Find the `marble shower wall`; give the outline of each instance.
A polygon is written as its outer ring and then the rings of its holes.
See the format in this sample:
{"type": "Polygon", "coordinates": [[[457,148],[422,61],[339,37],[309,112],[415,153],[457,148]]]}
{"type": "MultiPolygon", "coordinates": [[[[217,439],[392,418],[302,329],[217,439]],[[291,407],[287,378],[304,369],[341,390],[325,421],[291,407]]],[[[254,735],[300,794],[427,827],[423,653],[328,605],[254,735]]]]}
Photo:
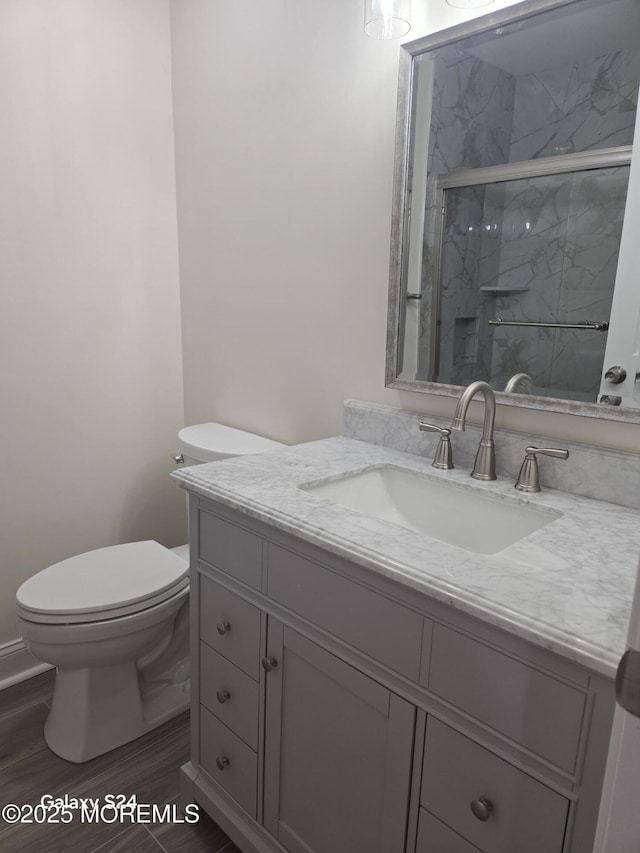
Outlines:
{"type": "MultiPolygon", "coordinates": [[[[448,191],[446,228],[443,237],[442,342],[439,381],[461,384],[484,377],[502,390],[511,375],[524,371],[532,376],[536,392],[565,399],[596,400],[607,335],[601,332],[487,326],[492,315],[507,320],[572,323],[587,320],[607,320],[610,314],[629,168],[618,168],[522,180],[448,191]]],[[[574,65],[516,77],[475,60],[443,61],[437,70],[431,131],[430,167],[433,175],[461,168],[520,161],[632,143],[640,75],[640,53],[625,51],[574,65]],[[500,120],[510,132],[507,143],[497,124],[500,120]],[[467,91],[471,93],[466,117],[463,108],[467,91]],[[490,99],[484,84],[496,87],[490,99]],[[477,150],[489,139],[483,158],[477,150]],[[469,80],[465,75],[473,72],[479,79],[469,80]]]]}
{"type": "Polygon", "coordinates": [[[510,162],[632,144],[640,76],[640,52],[627,49],[567,67],[563,66],[515,78],[515,95],[509,155],[510,162]]]}
{"type": "Polygon", "coordinates": [[[516,79],[504,71],[459,49],[454,45],[442,49],[429,57],[433,64],[432,112],[429,139],[429,172],[440,175],[461,169],[468,169],[504,163],[508,159],[511,139],[516,79]]]}
{"type": "MultiPolygon", "coordinates": [[[[494,165],[505,162],[508,157],[511,134],[515,80],[511,75],[451,45],[427,56],[423,59],[433,64],[432,104],[428,151],[425,231],[422,257],[423,297],[421,307],[421,338],[428,339],[431,333],[431,293],[437,237],[436,176],[463,169],[494,165]]],[[[479,226],[482,216],[483,188],[475,188],[459,202],[467,225],[478,224],[466,246],[464,234],[451,235],[451,267],[446,296],[458,301],[456,290],[473,291],[474,252],[480,251],[479,226]]],[[[441,328],[443,345],[452,358],[454,347],[461,348],[455,340],[455,320],[441,328]]],[[[431,372],[428,347],[419,347],[418,377],[429,377],[431,372]]],[[[472,359],[467,355],[461,369],[473,372],[472,359]]],[[[467,337],[466,344],[461,344],[464,352],[477,345],[467,337]]],[[[459,298],[477,300],[477,294],[466,293],[459,298]]],[[[458,329],[457,340],[464,339],[465,335],[458,329]]]]}

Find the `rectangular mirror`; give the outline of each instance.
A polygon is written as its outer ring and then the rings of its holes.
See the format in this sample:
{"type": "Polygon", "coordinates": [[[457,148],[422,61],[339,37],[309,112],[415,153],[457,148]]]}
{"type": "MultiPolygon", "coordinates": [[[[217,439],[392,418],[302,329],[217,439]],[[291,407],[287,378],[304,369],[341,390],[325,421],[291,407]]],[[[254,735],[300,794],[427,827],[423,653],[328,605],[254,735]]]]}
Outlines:
{"type": "Polygon", "coordinates": [[[477,379],[491,383],[502,403],[640,423],[640,287],[633,273],[637,239],[632,223],[640,223],[640,166],[632,162],[640,73],[640,3],[635,0],[531,0],[401,47],[392,238],[386,384],[393,387],[457,397],[462,387],[477,379]]]}

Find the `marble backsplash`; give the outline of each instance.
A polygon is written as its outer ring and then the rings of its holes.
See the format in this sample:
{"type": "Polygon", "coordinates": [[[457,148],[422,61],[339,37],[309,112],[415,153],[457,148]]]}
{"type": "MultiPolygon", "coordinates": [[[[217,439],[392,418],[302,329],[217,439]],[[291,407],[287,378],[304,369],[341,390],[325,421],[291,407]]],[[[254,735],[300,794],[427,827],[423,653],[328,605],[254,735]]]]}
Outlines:
{"type": "MultiPolygon", "coordinates": [[[[528,445],[566,448],[571,453],[567,461],[541,456],[539,460],[541,489],[551,488],[640,510],[640,455],[537,435],[496,428],[494,437],[496,449],[496,469],[498,477],[510,479],[515,482],[528,445]]],[[[346,399],[344,404],[343,423],[343,436],[429,458],[434,456],[439,437],[436,433],[421,432],[418,425],[422,419],[440,426],[450,426],[450,419],[417,413],[388,406],[346,399]]],[[[454,463],[457,467],[471,470],[482,431],[481,424],[468,423],[465,432],[453,432],[451,437],[454,463]]]]}

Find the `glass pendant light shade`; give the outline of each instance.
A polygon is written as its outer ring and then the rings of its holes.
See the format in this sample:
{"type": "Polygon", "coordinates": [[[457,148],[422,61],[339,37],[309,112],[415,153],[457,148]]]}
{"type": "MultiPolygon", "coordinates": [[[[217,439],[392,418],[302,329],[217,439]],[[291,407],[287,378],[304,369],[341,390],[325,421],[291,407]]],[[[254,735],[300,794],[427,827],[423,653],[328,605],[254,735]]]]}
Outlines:
{"type": "Polygon", "coordinates": [[[410,31],[410,12],[411,0],[365,0],[364,32],[370,37],[380,39],[390,39],[402,37],[410,31]]]}
{"type": "Polygon", "coordinates": [[[453,7],[461,9],[474,9],[491,4],[495,0],[446,0],[447,4],[453,7]]]}

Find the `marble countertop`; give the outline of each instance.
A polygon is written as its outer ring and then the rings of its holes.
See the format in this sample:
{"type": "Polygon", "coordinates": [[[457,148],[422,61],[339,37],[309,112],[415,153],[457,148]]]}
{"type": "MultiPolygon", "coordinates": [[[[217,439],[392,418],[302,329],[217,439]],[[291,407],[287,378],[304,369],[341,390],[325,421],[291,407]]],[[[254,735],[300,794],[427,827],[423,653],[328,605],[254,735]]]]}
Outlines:
{"type": "Polygon", "coordinates": [[[429,459],[348,438],[336,437],[251,456],[239,457],[177,470],[171,475],[186,488],[306,540],[457,609],[464,611],[608,676],[613,676],[624,647],[640,551],[640,511],[553,490],[527,496],[514,490],[512,481],[504,478],[488,483],[470,479],[468,470],[437,471],[429,459]],[[351,510],[298,487],[309,483],[387,463],[485,492],[499,499],[551,508],[562,513],[561,517],[493,555],[479,555],[392,523],[351,510]]]}

